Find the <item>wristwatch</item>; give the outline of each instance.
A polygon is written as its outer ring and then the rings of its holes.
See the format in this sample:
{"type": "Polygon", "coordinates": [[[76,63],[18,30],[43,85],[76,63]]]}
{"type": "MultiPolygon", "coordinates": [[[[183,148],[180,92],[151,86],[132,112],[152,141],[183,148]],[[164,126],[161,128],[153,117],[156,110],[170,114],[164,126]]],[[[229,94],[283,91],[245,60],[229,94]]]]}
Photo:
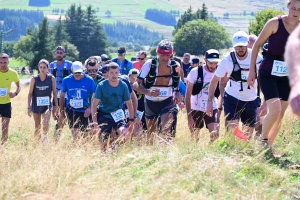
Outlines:
{"type": "Polygon", "coordinates": [[[132,118],[128,118],[128,121],[132,121],[132,122],[136,119],[132,118]]]}

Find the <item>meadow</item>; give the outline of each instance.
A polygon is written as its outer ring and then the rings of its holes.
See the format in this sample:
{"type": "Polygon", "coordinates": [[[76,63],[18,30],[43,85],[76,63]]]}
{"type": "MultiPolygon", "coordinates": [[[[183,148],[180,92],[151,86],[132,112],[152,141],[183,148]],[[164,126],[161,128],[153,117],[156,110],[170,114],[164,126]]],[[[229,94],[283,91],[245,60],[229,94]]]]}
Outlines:
{"type": "Polygon", "coordinates": [[[204,129],[199,144],[191,141],[187,125],[186,114],[184,110],[180,110],[175,143],[167,146],[162,145],[146,146],[134,142],[111,152],[101,153],[97,142],[82,144],[74,143],[69,129],[65,126],[60,140],[57,144],[53,138],[55,121],[51,120],[51,131],[49,132],[51,141],[49,145],[37,144],[33,138],[34,123],[33,119],[27,116],[27,98],[28,86],[23,86],[21,92],[16,98],[12,99],[13,117],[11,121],[8,143],[0,149],[0,199],[207,199],[273,199],[300,199],[300,176],[299,172],[300,152],[300,124],[299,119],[288,110],[275,145],[276,151],[284,156],[279,161],[265,155],[265,151],[256,141],[245,142],[236,138],[232,134],[225,131],[223,116],[221,122],[221,134],[219,139],[209,146],[209,133],[204,129]]]}

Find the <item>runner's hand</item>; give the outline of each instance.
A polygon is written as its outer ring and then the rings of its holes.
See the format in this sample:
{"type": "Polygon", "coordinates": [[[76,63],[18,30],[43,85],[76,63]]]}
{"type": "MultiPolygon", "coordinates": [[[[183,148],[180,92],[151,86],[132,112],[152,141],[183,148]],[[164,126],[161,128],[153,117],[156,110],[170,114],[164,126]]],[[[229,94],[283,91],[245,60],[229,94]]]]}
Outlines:
{"type": "Polygon", "coordinates": [[[84,116],[85,118],[89,117],[89,116],[91,113],[91,109],[89,108],[88,107],[85,111],[84,116]]]}
{"type": "Polygon", "coordinates": [[[208,101],[207,104],[206,110],[206,114],[210,117],[212,117],[213,111],[213,106],[211,101],[208,101]]]}
{"type": "Polygon", "coordinates": [[[152,89],[149,91],[149,95],[148,96],[154,97],[158,97],[160,94],[160,90],[158,89],[152,89]]]}
{"type": "Polygon", "coordinates": [[[27,109],[28,116],[31,117],[32,115],[32,113],[31,109],[27,109]]]}
{"type": "Polygon", "coordinates": [[[296,85],[294,85],[291,90],[289,98],[289,100],[293,113],[299,116],[300,116],[300,92],[299,90],[300,84],[296,85]]]}
{"type": "Polygon", "coordinates": [[[93,134],[95,134],[95,135],[99,133],[100,131],[100,129],[98,123],[94,123],[93,126],[93,134]]]}
{"type": "Polygon", "coordinates": [[[134,127],[134,123],[132,121],[128,121],[127,125],[128,129],[128,132],[132,132],[134,127]]]}
{"type": "Polygon", "coordinates": [[[10,92],[9,95],[10,98],[13,98],[17,95],[13,92],[10,92]]]}
{"type": "Polygon", "coordinates": [[[178,103],[178,107],[181,109],[183,109],[185,105],[183,102],[179,102],[181,103],[178,103]]]}
{"type": "Polygon", "coordinates": [[[195,124],[195,123],[192,117],[188,117],[188,125],[191,130],[194,128],[195,124]]]}
{"type": "Polygon", "coordinates": [[[258,111],[260,112],[258,113],[260,117],[266,115],[267,113],[267,105],[265,101],[264,101],[262,105],[260,106],[258,111]]]}
{"type": "Polygon", "coordinates": [[[250,70],[247,80],[248,85],[252,86],[253,88],[254,86],[254,85],[256,77],[256,73],[251,71],[252,70],[250,70]]]}
{"type": "Polygon", "coordinates": [[[56,118],[57,120],[59,113],[59,107],[57,106],[53,106],[52,110],[53,108],[53,112],[54,118],[56,118]]]}

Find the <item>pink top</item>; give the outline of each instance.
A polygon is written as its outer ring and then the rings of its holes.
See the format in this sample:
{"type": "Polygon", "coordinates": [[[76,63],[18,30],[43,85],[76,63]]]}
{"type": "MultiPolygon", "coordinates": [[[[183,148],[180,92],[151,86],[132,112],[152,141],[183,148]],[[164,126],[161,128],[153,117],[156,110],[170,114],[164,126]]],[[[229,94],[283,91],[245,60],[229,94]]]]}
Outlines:
{"type": "Polygon", "coordinates": [[[134,60],[133,65],[134,68],[139,70],[140,71],[142,67],[142,65],[138,62],[140,61],[135,61],[134,60]]]}

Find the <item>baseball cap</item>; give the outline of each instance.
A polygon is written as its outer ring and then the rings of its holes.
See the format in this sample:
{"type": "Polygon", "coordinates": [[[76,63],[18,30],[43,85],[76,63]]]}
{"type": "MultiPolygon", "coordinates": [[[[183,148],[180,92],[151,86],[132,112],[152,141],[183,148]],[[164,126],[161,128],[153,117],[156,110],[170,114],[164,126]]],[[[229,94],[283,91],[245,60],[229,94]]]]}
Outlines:
{"type": "Polygon", "coordinates": [[[200,59],[197,57],[196,57],[192,59],[192,64],[195,64],[200,63],[200,59]]]}
{"type": "Polygon", "coordinates": [[[233,36],[232,40],[233,44],[233,47],[240,46],[247,46],[249,41],[249,37],[247,33],[243,31],[240,31],[236,32],[233,36]]]}
{"type": "Polygon", "coordinates": [[[103,73],[106,73],[108,69],[108,64],[104,65],[103,65],[101,69],[102,74],[103,73]]]}
{"type": "Polygon", "coordinates": [[[106,61],[110,59],[108,55],[104,54],[103,54],[100,56],[102,61],[106,61]]]}
{"type": "Polygon", "coordinates": [[[207,61],[212,62],[220,62],[220,54],[217,50],[213,49],[210,49],[205,52],[205,57],[207,61]]]}
{"type": "Polygon", "coordinates": [[[162,40],[161,43],[160,41],[156,50],[157,53],[159,54],[168,55],[172,55],[173,53],[173,46],[171,41],[167,40],[162,40]]]}
{"type": "Polygon", "coordinates": [[[128,75],[135,74],[139,74],[139,70],[137,69],[131,69],[128,74],[128,75]]]}
{"type": "Polygon", "coordinates": [[[83,67],[81,62],[80,61],[76,61],[72,63],[72,72],[74,73],[79,72],[83,72],[83,67]]]}
{"type": "Polygon", "coordinates": [[[56,49],[56,52],[58,50],[62,50],[64,53],[65,51],[64,47],[60,46],[59,45],[56,49]]]}

